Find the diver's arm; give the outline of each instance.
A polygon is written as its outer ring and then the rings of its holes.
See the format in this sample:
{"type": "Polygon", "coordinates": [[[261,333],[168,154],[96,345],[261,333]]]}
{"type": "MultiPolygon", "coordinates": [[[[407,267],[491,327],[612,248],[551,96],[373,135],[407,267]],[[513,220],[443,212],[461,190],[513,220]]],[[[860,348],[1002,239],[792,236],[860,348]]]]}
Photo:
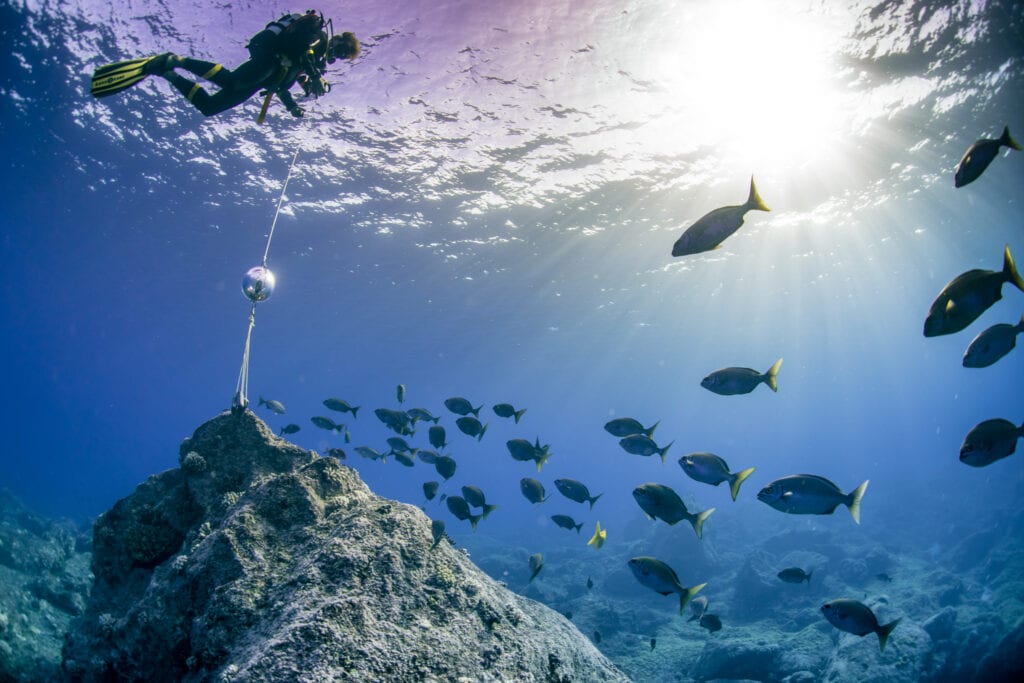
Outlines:
{"type": "Polygon", "coordinates": [[[289,91],[288,87],[281,87],[276,91],[281,101],[293,116],[300,117],[304,115],[304,110],[297,104],[289,91]]]}

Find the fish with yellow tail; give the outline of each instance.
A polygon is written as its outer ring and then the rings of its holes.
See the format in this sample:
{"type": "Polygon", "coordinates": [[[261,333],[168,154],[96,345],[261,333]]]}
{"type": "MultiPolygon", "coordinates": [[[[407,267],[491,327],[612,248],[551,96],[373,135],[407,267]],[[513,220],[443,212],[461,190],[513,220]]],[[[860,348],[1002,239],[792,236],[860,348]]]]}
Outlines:
{"type": "Polygon", "coordinates": [[[1004,126],[1004,130],[1000,138],[996,139],[982,138],[973,143],[959,162],[955,172],[954,185],[959,188],[977,179],[994,159],[998,154],[1002,145],[1018,151],[1023,148],[1011,137],[1008,126],[1004,126]]]}
{"type": "Polygon", "coordinates": [[[599,521],[597,521],[595,533],[588,542],[588,545],[598,549],[602,548],[606,540],[607,533],[606,529],[602,529],[599,521]]]}
{"type": "Polygon", "coordinates": [[[669,595],[677,592],[680,596],[680,614],[684,613],[686,606],[690,599],[707,585],[704,583],[688,588],[682,586],[674,570],[667,564],[653,557],[641,556],[629,559],[628,564],[636,579],[643,585],[662,595],[669,595]]]}
{"type": "Polygon", "coordinates": [[[699,452],[682,456],[678,462],[681,467],[688,476],[696,481],[716,486],[725,481],[729,482],[732,500],[736,501],[741,484],[754,472],[756,468],[749,468],[735,473],[731,472],[726,461],[713,453],[699,452]]]}
{"type": "Polygon", "coordinates": [[[1002,297],[1002,285],[1008,282],[1024,292],[1024,281],[1016,266],[1008,245],[1003,252],[1003,267],[1001,271],[994,271],[975,269],[962,273],[944,287],[932,304],[924,324],[924,337],[931,337],[955,333],[966,328],[1002,297]]]}
{"type": "Polygon", "coordinates": [[[901,619],[897,619],[885,625],[880,625],[874,613],[865,605],[855,600],[849,599],[835,599],[824,604],[821,608],[822,613],[832,625],[841,630],[862,637],[870,633],[876,633],[879,640],[880,650],[883,651],[889,636],[895,627],[900,623],[901,619]]]}
{"type": "Polygon", "coordinates": [[[704,252],[718,248],[724,240],[733,234],[743,225],[745,215],[749,210],[770,211],[758,193],[752,175],[747,202],[741,205],[720,207],[704,215],[685,231],[673,246],[672,255],[676,257],[704,252]]]}
{"type": "Polygon", "coordinates": [[[751,393],[761,383],[765,384],[774,392],[778,391],[777,381],[776,377],[782,364],[782,358],[780,358],[763,374],[751,368],[733,367],[723,368],[712,373],[701,381],[701,386],[719,395],[735,395],[751,393]]]}
{"type": "Polygon", "coordinates": [[[670,487],[655,483],[648,483],[638,486],[633,492],[634,498],[647,516],[653,520],[660,519],[672,526],[682,520],[688,521],[692,526],[698,538],[702,539],[702,526],[715,510],[715,507],[695,514],[689,512],[684,503],[675,491],[670,487]]]}
{"type": "Polygon", "coordinates": [[[869,482],[866,480],[852,492],[846,494],[835,484],[826,478],[815,475],[802,474],[783,477],[768,484],[757,495],[759,500],[780,511],[792,514],[814,514],[821,515],[832,514],[839,505],[847,505],[856,524],[860,524],[860,507],[863,496],[869,482]]]}

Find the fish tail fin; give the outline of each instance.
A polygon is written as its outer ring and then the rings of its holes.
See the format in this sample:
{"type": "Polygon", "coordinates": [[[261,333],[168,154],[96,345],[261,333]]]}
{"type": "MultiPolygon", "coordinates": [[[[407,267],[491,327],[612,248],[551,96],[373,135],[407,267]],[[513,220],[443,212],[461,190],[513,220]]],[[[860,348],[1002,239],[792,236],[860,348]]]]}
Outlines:
{"type": "Polygon", "coordinates": [[[357,418],[357,412],[360,408],[362,406],[356,406],[358,407],[353,407],[351,411],[353,416],[353,418],[357,418]]]}
{"type": "Polygon", "coordinates": [[[702,538],[702,529],[704,524],[711,515],[717,508],[710,508],[698,514],[693,518],[691,519],[691,523],[699,540],[702,538]]]}
{"type": "Polygon", "coordinates": [[[480,411],[483,407],[483,405],[480,406],[474,409],[471,408],[470,412],[471,412],[473,416],[479,418],[479,413],[480,411]]]}
{"type": "Polygon", "coordinates": [[[888,638],[891,633],[900,622],[902,618],[899,618],[884,626],[880,626],[877,632],[880,646],[880,651],[884,651],[888,638]]]}
{"type": "Polygon", "coordinates": [[[478,443],[480,440],[481,442],[483,437],[487,430],[488,426],[486,423],[482,428],[478,436],[477,437],[478,443]]]}
{"type": "Polygon", "coordinates": [[[861,502],[869,482],[869,480],[866,480],[849,495],[849,500],[847,504],[854,521],[858,524],[860,524],[860,510],[861,502]]]}
{"type": "Polygon", "coordinates": [[[583,523],[579,523],[575,525],[575,528],[578,534],[580,533],[583,525],[583,523]]]}
{"type": "Polygon", "coordinates": [[[543,453],[540,457],[536,459],[536,465],[538,473],[541,472],[542,467],[547,461],[551,457],[551,453],[547,452],[548,453],[543,453]]]}
{"type": "Polygon", "coordinates": [[[730,489],[732,500],[736,501],[741,485],[755,470],[755,468],[749,468],[734,474],[730,482],[730,489]]]}
{"type": "Polygon", "coordinates": [[[684,590],[680,596],[680,614],[683,614],[686,606],[695,595],[706,586],[705,582],[684,590]]]}
{"type": "Polygon", "coordinates": [[[806,579],[808,586],[809,587],[813,570],[812,571],[808,571],[806,574],[806,579]]]}
{"type": "Polygon", "coordinates": [[[1020,145],[1011,137],[1010,132],[1007,125],[1005,127],[999,142],[1002,145],[1004,145],[1018,151],[1022,149],[1020,145]]]}
{"type": "Polygon", "coordinates": [[[478,522],[483,519],[484,515],[469,515],[469,519],[471,523],[472,530],[475,532],[478,522]]]}
{"type": "Polygon", "coordinates": [[[491,512],[499,507],[498,505],[489,504],[485,504],[482,509],[481,519],[486,519],[491,512]]]}
{"type": "Polygon", "coordinates": [[[590,509],[592,510],[594,505],[597,501],[599,498],[603,496],[603,493],[592,497],[588,498],[588,501],[590,505],[590,509]]]}
{"type": "Polygon", "coordinates": [[[754,209],[764,211],[770,211],[770,209],[764,202],[758,193],[753,176],[751,178],[750,189],[746,206],[750,209],[754,209]]]}
{"type": "Polygon", "coordinates": [[[646,430],[643,431],[648,437],[653,438],[653,434],[660,423],[660,420],[658,420],[650,427],[646,430]]]}
{"type": "Polygon", "coordinates": [[[518,424],[520,420],[527,410],[525,408],[520,410],[513,413],[514,421],[515,424],[518,424]]]}
{"type": "Polygon", "coordinates": [[[267,401],[261,396],[259,396],[258,401],[257,407],[260,407],[264,405],[267,405],[267,401]]]}
{"type": "Polygon", "coordinates": [[[1008,245],[1005,246],[1004,253],[1004,259],[1003,274],[1007,281],[1011,283],[1023,292],[1024,290],[1024,281],[1016,266],[1008,245]]]}
{"type": "Polygon", "coordinates": [[[666,463],[666,455],[669,449],[674,443],[674,440],[667,445],[658,451],[661,458],[662,463],[666,463]]]}
{"type": "Polygon", "coordinates": [[[777,375],[784,359],[780,358],[769,369],[765,374],[764,379],[765,383],[772,389],[773,393],[778,391],[777,380],[777,375]]]}

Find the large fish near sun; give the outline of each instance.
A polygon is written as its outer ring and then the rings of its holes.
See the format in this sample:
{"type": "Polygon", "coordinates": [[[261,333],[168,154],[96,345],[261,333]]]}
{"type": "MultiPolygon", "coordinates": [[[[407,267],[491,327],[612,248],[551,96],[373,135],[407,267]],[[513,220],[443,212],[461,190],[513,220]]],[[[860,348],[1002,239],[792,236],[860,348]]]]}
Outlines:
{"type": "Polygon", "coordinates": [[[710,212],[699,219],[683,233],[673,246],[672,255],[675,257],[700,253],[718,248],[722,242],[734,233],[743,225],[745,214],[751,210],[770,211],[759,195],[752,175],[747,202],[741,205],[721,207],[710,212]]]}

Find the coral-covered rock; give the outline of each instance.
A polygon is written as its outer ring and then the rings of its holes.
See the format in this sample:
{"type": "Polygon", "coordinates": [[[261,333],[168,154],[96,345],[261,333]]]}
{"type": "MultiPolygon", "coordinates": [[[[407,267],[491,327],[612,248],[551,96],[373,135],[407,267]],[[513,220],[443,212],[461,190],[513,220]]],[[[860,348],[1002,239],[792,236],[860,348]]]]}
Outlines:
{"type": "Polygon", "coordinates": [[[0,491],[0,681],[21,681],[26,682],[58,680],[60,675],[61,651],[65,633],[74,616],[83,613],[92,577],[89,572],[89,555],[78,546],[79,531],[72,523],[47,521],[30,512],[6,491],[0,491]]]}
{"type": "Polygon", "coordinates": [[[375,496],[352,469],[278,439],[253,413],[224,414],[200,427],[181,447],[181,468],[152,477],[95,523],[95,584],[89,607],[69,635],[64,653],[67,677],[78,681],[242,680],[249,681],[420,680],[626,680],[567,619],[544,606],[514,594],[486,576],[464,554],[446,542],[434,545],[429,520],[418,508],[375,496]]]}

